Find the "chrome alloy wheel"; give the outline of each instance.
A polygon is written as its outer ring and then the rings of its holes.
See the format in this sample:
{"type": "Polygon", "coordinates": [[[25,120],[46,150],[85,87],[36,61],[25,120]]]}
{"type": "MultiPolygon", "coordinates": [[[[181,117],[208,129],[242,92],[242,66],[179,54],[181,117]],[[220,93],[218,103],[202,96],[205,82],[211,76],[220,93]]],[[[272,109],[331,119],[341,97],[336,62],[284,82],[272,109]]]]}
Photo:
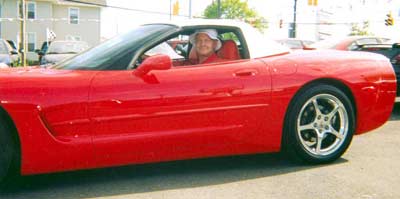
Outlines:
{"type": "Polygon", "coordinates": [[[302,146],[311,154],[317,156],[327,156],[337,151],[344,142],[349,130],[349,122],[347,110],[341,101],[335,96],[328,94],[319,94],[309,99],[302,107],[297,119],[297,134],[302,146]]]}

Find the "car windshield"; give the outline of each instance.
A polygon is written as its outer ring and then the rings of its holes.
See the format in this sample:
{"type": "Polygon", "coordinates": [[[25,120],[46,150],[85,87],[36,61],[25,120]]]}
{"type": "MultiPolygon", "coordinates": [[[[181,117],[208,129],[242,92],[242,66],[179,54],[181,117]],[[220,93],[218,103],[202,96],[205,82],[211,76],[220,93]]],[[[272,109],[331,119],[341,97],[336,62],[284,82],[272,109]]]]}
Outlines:
{"type": "Polygon", "coordinates": [[[162,43],[149,50],[145,53],[145,55],[150,56],[158,54],[162,54],[167,55],[172,59],[183,59],[184,57],[176,53],[172,48],[172,47],[165,42],[162,43]]]}
{"type": "Polygon", "coordinates": [[[75,54],[83,51],[88,48],[88,44],[85,42],[78,42],[58,41],[60,42],[54,41],[56,42],[51,43],[48,49],[47,54],[75,54]]]}
{"type": "Polygon", "coordinates": [[[133,56],[137,50],[156,38],[166,34],[170,34],[170,31],[176,31],[177,27],[176,26],[161,24],[155,24],[151,25],[146,25],[140,26],[126,33],[113,38],[74,57],[56,65],[52,68],[65,69],[96,70],[126,70],[133,56]]]}

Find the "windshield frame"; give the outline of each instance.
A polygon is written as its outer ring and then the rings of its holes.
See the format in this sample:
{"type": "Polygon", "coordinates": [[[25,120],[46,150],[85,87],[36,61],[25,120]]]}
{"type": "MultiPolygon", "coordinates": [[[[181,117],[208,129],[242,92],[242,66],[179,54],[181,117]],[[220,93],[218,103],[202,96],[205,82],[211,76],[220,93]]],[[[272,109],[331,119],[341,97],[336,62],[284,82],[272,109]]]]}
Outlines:
{"type": "Polygon", "coordinates": [[[177,26],[169,24],[150,24],[139,26],[128,32],[117,36],[85,51],[53,66],[50,68],[59,69],[82,70],[125,70],[129,69],[130,64],[132,61],[137,59],[138,54],[140,54],[143,47],[158,41],[162,38],[175,32],[179,29],[177,26]]]}

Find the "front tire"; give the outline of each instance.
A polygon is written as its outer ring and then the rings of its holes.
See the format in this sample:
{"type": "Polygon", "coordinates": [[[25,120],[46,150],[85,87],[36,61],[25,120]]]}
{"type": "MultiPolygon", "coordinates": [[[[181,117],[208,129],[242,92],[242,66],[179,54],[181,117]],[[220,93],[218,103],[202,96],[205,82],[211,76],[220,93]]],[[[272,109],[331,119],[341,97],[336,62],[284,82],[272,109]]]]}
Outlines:
{"type": "Polygon", "coordinates": [[[16,176],[17,171],[16,164],[16,160],[17,154],[16,145],[11,133],[8,127],[4,122],[4,120],[0,119],[0,190],[7,188],[9,183],[12,179],[12,178],[16,176]]]}
{"type": "Polygon", "coordinates": [[[337,159],[346,151],[350,144],[355,130],[355,119],[353,106],[346,94],[339,89],[333,86],[325,84],[314,85],[302,90],[299,94],[295,96],[287,112],[284,129],[283,146],[292,158],[312,163],[326,163],[331,162],[337,159]]]}

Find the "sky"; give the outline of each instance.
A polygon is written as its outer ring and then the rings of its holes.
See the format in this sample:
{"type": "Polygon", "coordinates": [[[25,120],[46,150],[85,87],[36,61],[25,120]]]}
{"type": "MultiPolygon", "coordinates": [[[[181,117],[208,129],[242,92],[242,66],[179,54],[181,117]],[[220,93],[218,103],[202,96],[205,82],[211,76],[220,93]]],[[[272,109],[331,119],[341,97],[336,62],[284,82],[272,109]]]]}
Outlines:
{"type": "MultiPolygon", "coordinates": [[[[297,0],[298,23],[309,24],[298,27],[299,35],[305,39],[315,40],[315,36],[317,32],[324,32],[327,27],[333,35],[342,36],[348,34],[349,25],[323,26],[317,28],[312,24],[319,20],[331,23],[337,22],[342,24],[353,22],[360,23],[365,20],[370,20],[371,31],[376,35],[381,35],[391,37],[400,37],[397,30],[400,29],[400,11],[395,9],[400,8],[400,0],[319,0],[317,7],[307,5],[308,0],[297,0]],[[391,27],[385,27],[384,22],[387,12],[392,12],[395,18],[395,26],[391,27]],[[327,11],[333,14],[329,16],[317,15],[327,11]],[[353,9],[349,10],[350,6],[353,9]]],[[[109,38],[115,35],[129,30],[138,25],[151,22],[170,19],[170,4],[179,1],[180,8],[179,13],[181,17],[172,16],[172,19],[185,18],[189,18],[189,4],[190,0],[107,0],[107,4],[111,6],[116,6],[139,10],[151,11],[154,13],[149,13],[137,11],[108,8],[103,9],[102,15],[101,34],[102,38],[109,38]]],[[[294,0],[247,0],[249,7],[254,9],[261,15],[267,19],[269,23],[269,27],[265,33],[275,38],[284,38],[288,36],[289,23],[293,21],[293,4],[294,0]],[[282,19],[284,23],[284,27],[280,29],[278,23],[282,19]]],[[[192,16],[200,16],[206,7],[213,2],[211,0],[191,0],[192,4],[192,16]]]]}
{"type": "MultiPolygon", "coordinates": [[[[126,31],[137,25],[154,21],[166,20],[170,20],[170,2],[175,3],[176,0],[113,0],[107,0],[107,4],[111,6],[115,6],[129,8],[133,10],[126,10],[111,8],[105,8],[102,13],[102,37],[110,38],[109,37],[126,31]],[[137,11],[132,11],[137,10],[151,11],[154,13],[149,13],[137,11]]],[[[201,16],[202,13],[207,6],[212,3],[212,0],[192,0],[192,16],[201,16]]],[[[179,0],[180,10],[180,15],[187,16],[182,18],[188,18],[189,14],[189,0],[179,0]]],[[[172,18],[180,18],[175,16],[172,18]]]]}

